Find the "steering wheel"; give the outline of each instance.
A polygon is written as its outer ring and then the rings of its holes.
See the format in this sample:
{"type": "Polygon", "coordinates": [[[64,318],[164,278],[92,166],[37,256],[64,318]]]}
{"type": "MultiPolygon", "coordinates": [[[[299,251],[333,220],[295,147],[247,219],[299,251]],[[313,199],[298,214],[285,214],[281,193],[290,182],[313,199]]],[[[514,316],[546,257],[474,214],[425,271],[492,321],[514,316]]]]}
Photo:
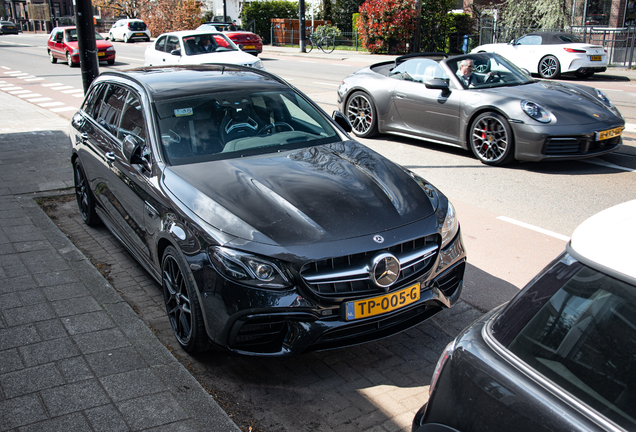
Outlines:
{"type": "Polygon", "coordinates": [[[268,124],[261,129],[257,134],[258,135],[269,133],[270,130],[274,130],[278,127],[281,127],[286,129],[290,131],[294,131],[294,129],[292,126],[285,122],[277,122],[269,124],[268,124]]]}
{"type": "Polygon", "coordinates": [[[495,82],[499,82],[501,78],[500,74],[497,72],[490,74],[485,81],[485,83],[495,82]]]}

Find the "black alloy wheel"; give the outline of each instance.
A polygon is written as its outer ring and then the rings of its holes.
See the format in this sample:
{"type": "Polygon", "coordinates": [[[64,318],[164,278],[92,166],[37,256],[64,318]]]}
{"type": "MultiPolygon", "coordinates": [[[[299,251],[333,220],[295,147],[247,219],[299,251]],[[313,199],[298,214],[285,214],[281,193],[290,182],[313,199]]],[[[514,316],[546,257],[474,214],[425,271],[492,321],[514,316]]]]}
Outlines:
{"type": "Polygon", "coordinates": [[[92,226],[100,225],[101,221],[95,210],[95,201],[83,169],[78,160],[74,165],[74,174],[75,194],[80,214],[83,220],[87,225],[92,226]]]}
{"type": "Polygon", "coordinates": [[[480,115],[473,121],[468,143],[470,148],[476,157],[484,164],[496,166],[502,166],[507,164],[514,158],[514,148],[512,132],[507,120],[500,114],[493,112],[485,112],[480,115]]]}
{"type": "Polygon", "coordinates": [[[347,101],[345,108],[347,118],[352,126],[352,130],[356,136],[366,138],[374,136],[378,133],[376,111],[374,104],[370,96],[363,92],[355,92],[347,101]]]}
{"type": "Polygon", "coordinates": [[[557,79],[560,75],[560,64],[558,60],[555,56],[549,55],[541,59],[539,66],[539,74],[542,78],[547,79],[557,79]]]}
{"type": "Polygon", "coordinates": [[[176,338],[181,347],[187,352],[192,353],[202,352],[210,349],[210,343],[207,336],[195,287],[194,279],[184,260],[174,247],[169,246],[165,251],[162,261],[162,285],[168,318],[176,338]]]}

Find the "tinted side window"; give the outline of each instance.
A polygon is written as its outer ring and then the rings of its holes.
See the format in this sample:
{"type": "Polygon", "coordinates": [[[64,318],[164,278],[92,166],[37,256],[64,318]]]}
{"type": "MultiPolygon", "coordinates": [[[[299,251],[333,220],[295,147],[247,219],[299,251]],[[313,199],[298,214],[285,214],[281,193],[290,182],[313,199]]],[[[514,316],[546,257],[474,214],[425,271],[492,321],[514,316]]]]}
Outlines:
{"type": "Polygon", "coordinates": [[[529,35],[531,36],[526,36],[519,38],[516,42],[517,44],[522,45],[540,45],[542,41],[542,37],[537,35],[529,35]]]}
{"type": "Polygon", "coordinates": [[[101,85],[93,88],[90,94],[85,100],[84,104],[82,108],[86,114],[95,119],[101,104],[101,100],[107,85],[101,85]]]}
{"type": "Polygon", "coordinates": [[[55,42],[58,43],[62,43],[63,41],[63,36],[64,36],[62,31],[58,31],[58,32],[55,37],[55,42]]]}
{"type": "Polygon", "coordinates": [[[113,135],[117,136],[118,132],[118,125],[127,95],[127,90],[121,87],[110,84],[105,93],[104,97],[101,101],[96,120],[102,126],[108,130],[113,135]]]}
{"type": "Polygon", "coordinates": [[[159,38],[155,45],[155,49],[158,51],[164,52],[167,38],[166,36],[163,36],[159,38]]]}
{"type": "Polygon", "coordinates": [[[628,430],[634,430],[636,422],[636,288],[588,267],[581,266],[577,272],[554,294],[522,329],[507,348],[529,365],[576,397],[628,430]]]}
{"type": "Polygon", "coordinates": [[[143,112],[141,104],[137,96],[131,92],[130,92],[127,99],[125,109],[122,118],[118,135],[118,138],[123,140],[127,135],[131,135],[140,141],[145,142],[146,136],[145,124],[143,112]]]}

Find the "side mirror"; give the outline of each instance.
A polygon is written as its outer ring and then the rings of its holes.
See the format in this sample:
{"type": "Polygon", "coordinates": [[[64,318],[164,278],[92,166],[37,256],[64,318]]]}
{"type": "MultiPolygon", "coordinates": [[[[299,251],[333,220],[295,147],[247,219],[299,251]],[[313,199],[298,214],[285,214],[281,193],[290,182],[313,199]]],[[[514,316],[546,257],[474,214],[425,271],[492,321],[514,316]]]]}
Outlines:
{"type": "Polygon", "coordinates": [[[132,165],[135,164],[142,165],[146,170],[150,171],[151,167],[147,160],[141,157],[141,144],[135,137],[131,135],[127,135],[123,141],[123,146],[122,150],[127,162],[132,165]]]}
{"type": "Polygon", "coordinates": [[[336,111],[333,112],[332,116],[336,123],[344,130],[348,133],[352,132],[352,127],[349,121],[346,117],[342,112],[336,110],[336,111]]]}
{"type": "Polygon", "coordinates": [[[238,44],[239,49],[242,50],[244,49],[244,45],[242,44],[238,44]]]}
{"type": "Polygon", "coordinates": [[[509,44],[514,45],[515,45],[515,40],[514,39],[510,41],[509,44]]]}
{"type": "Polygon", "coordinates": [[[176,56],[181,56],[181,50],[179,49],[175,49],[171,51],[170,54],[176,56]]]}
{"type": "Polygon", "coordinates": [[[450,93],[449,86],[447,82],[441,79],[437,78],[434,79],[425,81],[424,83],[427,89],[429,89],[442,90],[442,94],[445,95],[450,93]]]}

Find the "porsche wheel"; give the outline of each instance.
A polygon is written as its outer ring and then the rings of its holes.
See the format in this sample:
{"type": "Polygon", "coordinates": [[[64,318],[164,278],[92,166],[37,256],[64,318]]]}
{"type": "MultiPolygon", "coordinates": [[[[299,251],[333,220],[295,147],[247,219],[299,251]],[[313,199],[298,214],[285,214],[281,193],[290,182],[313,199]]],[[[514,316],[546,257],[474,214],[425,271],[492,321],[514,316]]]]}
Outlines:
{"type": "Polygon", "coordinates": [[[168,318],[174,334],[179,344],[186,352],[193,353],[206,351],[211,346],[207,336],[195,287],[194,279],[185,261],[174,247],[168,246],[165,251],[162,261],[162,285],[168,318]]]}
{"type": "Polygon", "coordinates": [[[551,55],[549,55],[541,59],[538,69],[540,77],[547,79],[557,79],[560,75],[560,64],[557,58],[551,55]]]}
{"type": "Polygon", "coordinates": [[[363,92],[355,92],[348,100],[345,107],[346,115],[352,126],[352,131],[356,136],[366,138],[374,136],[378,133],[377,122],[377,116],[374,104],[370,96],[363,92]]]}
{"type": "Polygon", "coordinates": [[[496,166],[502,166],[507,164],[514,158],[514,148],[512,132],[507,120],[502,116],[494,112],[486,112],[478,116],[473,122],[471,128],[468,145],[476,157],[484,164],[496,166]]]}
{"type": "Polygon", "coordinates": [[[85,223],[90,226],[94,226],[99,225],[101,221],[96,213],[94,197],[90,189],[86,176],[82,167],[77,160],[74,165],[74,177],[75,193],[79,211],[82,218],[85,223]]]}
{"type": "Polygon", "coordinates": [[[57,58],[55,58],[52,52],[53,51],[49,51],[49,56],[50,62],[54,64],[57,63],[57,58]]]}

